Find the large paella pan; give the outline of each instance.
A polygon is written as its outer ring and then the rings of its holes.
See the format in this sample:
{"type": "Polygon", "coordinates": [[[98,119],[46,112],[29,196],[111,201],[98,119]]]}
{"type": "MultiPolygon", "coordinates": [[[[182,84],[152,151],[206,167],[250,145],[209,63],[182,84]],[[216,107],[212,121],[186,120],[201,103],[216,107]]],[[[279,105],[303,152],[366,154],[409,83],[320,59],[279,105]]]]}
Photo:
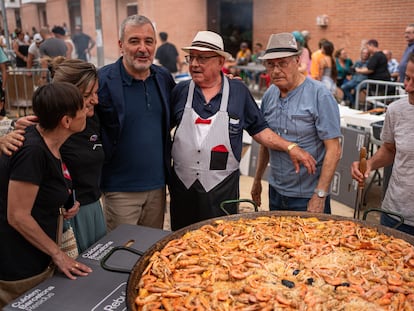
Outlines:
{"type": "Polygon", "coordinates": [[[369,225],[365,222],[340,216],[295,212],[257,212],[223,217],[198,223],[177,231],[156,243],[138,260],[129,277],[127,289],[127,305],[129,310],[149,310],[153,309],[176,310],[351,310],[414,310],[414,237],[380,225],[369,225]]]}

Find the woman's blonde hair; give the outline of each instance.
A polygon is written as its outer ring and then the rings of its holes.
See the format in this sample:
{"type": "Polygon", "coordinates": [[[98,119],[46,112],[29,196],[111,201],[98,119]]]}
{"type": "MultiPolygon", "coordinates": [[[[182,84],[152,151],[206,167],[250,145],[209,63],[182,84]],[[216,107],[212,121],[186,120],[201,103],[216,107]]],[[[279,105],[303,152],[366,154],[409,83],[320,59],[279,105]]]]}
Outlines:
{"type": "Polygon", "coordinates": [[[63,57],[57,57],[52,60],[50,69],[52,78],[52,82],[67,82],[75,85],[83,94],[91,83],[95,84],[98,80],[98,75],[96,67],[92,63],[86,62],[82,60],[76,59],[66,59],[63,57]]]}

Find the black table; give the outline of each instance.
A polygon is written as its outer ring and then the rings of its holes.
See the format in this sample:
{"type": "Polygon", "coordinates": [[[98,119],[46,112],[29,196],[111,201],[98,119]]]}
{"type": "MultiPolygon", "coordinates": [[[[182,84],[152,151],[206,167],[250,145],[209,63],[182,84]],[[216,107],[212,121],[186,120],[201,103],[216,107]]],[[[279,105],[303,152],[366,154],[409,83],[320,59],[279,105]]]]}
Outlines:
{"type": "MultiPolygon", "coordinates": [[[[101,268],[100,261],[112,249],[117,246],[122,246],[129,242],[129,247],[144,252],[153,244],[170,233],[159,229],[133,225],[120,225],[79,256],[78,261],[88,265],[94,270],[88,277],[79,277],[74,281],[59,273],[22,295],[4,308],[5,311],[16,310],[44,310],[49,311],[63,310],[68,311],[91,310],[95,311],[102,310],[126,310],[126,288],[129,274],[108,271],[101,268]]],[[[122,268],[132,269],[140,256],[124,251],[120,251],[113,254],[106,264],[122,268]]]]}

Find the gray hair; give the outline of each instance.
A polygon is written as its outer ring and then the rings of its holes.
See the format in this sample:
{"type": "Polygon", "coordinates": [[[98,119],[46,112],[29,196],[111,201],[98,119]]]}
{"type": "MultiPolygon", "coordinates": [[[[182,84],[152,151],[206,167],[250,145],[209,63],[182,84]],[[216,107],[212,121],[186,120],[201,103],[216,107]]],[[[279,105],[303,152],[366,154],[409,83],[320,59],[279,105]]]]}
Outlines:
{"type": "Polygon", "coordinates": [[[121,26],[119,31],[119,35],[120,41],[123,41],[124,39],[125,27],[128,25],[139,25],[150,24],[154,31],[154,33],[156,32],[155,28],[153,24],[150,19],[142,15],[135,14],[135,15],[128,16],[121,24],[121,26]]]}

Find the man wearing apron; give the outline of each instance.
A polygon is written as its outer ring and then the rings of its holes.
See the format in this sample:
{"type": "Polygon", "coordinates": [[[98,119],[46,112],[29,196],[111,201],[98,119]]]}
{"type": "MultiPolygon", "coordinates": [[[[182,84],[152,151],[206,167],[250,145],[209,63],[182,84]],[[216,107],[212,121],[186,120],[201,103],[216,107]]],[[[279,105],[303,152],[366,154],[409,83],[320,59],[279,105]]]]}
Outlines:
{"type": "MultiPolygon", "coordinates": [[[[247,131],[255,140],[277,150],[292,150],[290,154],[293,164],[298,167],[302,163],[312,174],[315,169],[315,159],[300,148],[291,148],[292,143],[281,138],[270,130],[248,89],[242,81],[228,79],[221,73],[224,61],[232,56],[224,51],[222,38],[216,33],[208,31],[199,31],[190,46],[182,49],[190,54],[186,56],[192,80],[184,81],[177,85],[172,94],[172,126],[177,125],[172,148],[173,169],[170,184],[170,196],[171,228],[176,230],[202,220],[225,215],[220,208],[220,203],[226,200],[239,198],[239,165],[241,157],[243,129],[247,131]]],[[[236,205],[225,207],[231,213],[236,213],[236,205]]]]}

